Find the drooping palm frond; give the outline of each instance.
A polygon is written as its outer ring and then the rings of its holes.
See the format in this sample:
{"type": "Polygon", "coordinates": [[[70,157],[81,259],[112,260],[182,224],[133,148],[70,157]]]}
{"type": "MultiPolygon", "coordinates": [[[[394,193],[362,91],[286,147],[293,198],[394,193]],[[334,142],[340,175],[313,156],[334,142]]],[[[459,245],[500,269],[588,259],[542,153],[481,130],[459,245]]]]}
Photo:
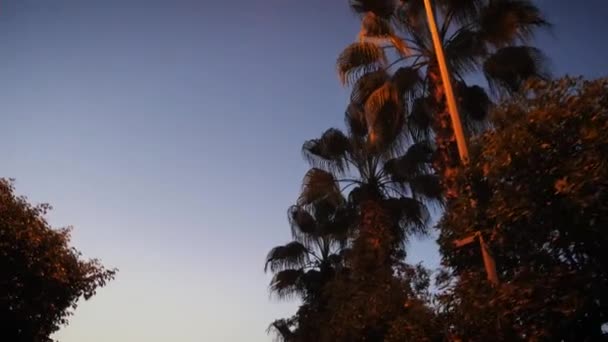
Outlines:
{"type": "Polygon", "coordinates": [[[422,84],[422,78],[420,74],[419,70],[412,67],[401,67],[392,75],[391,79],[397,90],[398,94],[402,96],[407,93],[414,93],[421,88],[422,84]]]}
{"type": "Polygon", "coordinates": [[[349,133],[352,137],[360,139],[366,136],[368,131],[367,125],[366,123],[364,110],[362,105],[355,104],[351,102],[348,106],[345,112],[345,123],[348,129],[349,133]]]}
{"type": "Polygon", "coordinates": [[[491,90],[496,93],[509,92],[509,93],[516,92],[527,79],[534,78],[546,79],[550,78],[550,74],[546,66],[548,62],[546,58],[542,52],[535,48],[527,46],[516,46],[512,47],[506,47],[498,50],[485,61],[483,68],[491,90]]]}
{"type": "Polygon", "coordinates": [[[431,132],[432,114],[432,99],[428,97],[419,97],[414,100],[412,106],[408,120],[408,127],[413,137],[417,140],[427,140],[430,136],[431,132]]]}
{"type": "Polygon", "coordinates": [[[486,42],[496,47],[503,47],[511,44],[517,41],[526,41],[532,36],[533,30],[540,27],[549,26],[548,22],[544,19],[539,9],[530,0],[496,0],[488,2],[490,4],[482,9],[479,23],[481,31],[481,35],[486,42]]]}
{"type": "Polygon", "coordinates": [[[411,187],[413,192],[417,195],[421,195],[428,200],[433,201],[442,201],[443,189],[439,177],[435,175],[427,174],[416,176],[409,180],[409,183],[411,187]]]}
{"type": "Polygon", "coordinates": [[[406,32],[413,34],[423,34],[428,31],[428,27],[426,25],[426,17],[424,4],[424,0],[409,0],[407,1],[401,1],[394,11],[394,19],[393,21],[396,26],[406,32]]]}
{"type": "Polygon", "coordinates": [[[379,119],[375,120],[374,126],[369,130],[368,141],[367,140],[369,150],[375,157],[379,157],[383,160],[387,160],[394,157],[402,152],[407,140],[407,135],[405,129],[405,115],[403,112],[404,108],[398,102],[388,101],[381,109],[377,116],[379,119]]]}
{"type": "Polygon", "coordinates": [[[364,107],[366,120],[366,124],[368,129],[368,145],[377,153],[392,153],[399,150],[401,141],[400,136],[403,132],[405,117],[403,110],[402,101],[393,82],[386,82],[384,85],[372,93],[366,102],[364,107]]]}
{"type": "Polygon", "coordinates": [[[292,237],[297,241],[302,242],[308,241],[311,237],[315,237],[318,227],[317,223],[314,218],[311,214],[306,208],[296,205],[292,205],[288,210],[288,220],[290,224],[292,233],[292,237]]]}
{"type": "Polygon", "coordinates": [[[335,209],[330,220],[320,226],[320,233],[325,236],[334,240],[343,246],[347,243],[348,238],[349,238],[354,227],[356,216],[355,212],[351,208],[344,206],[335,209]]]}
{"type": "Polygon", "coordinates": [[[270,289],[271,293],[275,294],[279,299],[288,299],[293,297],[305,291],[302,281],[302,277],[305,272],[301,269],[287,269],[278,272],[274,275],[271,281],[270,285],[270,289]]]}
{"type": "Polygon", "coordinates": [[[318,168],[311,168],[305,175],[303,182],[301,194],[298,200],[298,205],[309,205],[316,201],[325,200],[337,207],[343,200],[339,187],[332,173],[326,171],[318,168]]]}
{"type": "Polygon", "coordinates": [[[266,272],[269,268],[271,272],[275,272],[287,269],[298,268],[303,268],[309,260],[309,251],[303,244],[297,241],[293,241],[285,245],[273,248],[268,254],[266,259],[265,270],[266,272]]]}
{"type": "Polygon", "coordinates": [[[425,205],[422,203],[412,198],[404,197],[387,199],[384,203],[385,207],[391,212],[391,216],[395,219],[402,232],[400,234],[402,239],[407,241],[411,235],[417,236],[421,236],[428,233],[428,224],[430,219],[430,215],[425,205]]]}
{"type": "Polygon", "coordinates": [[[383,18],[387,18],[391,16],[397,5],[397,0],[350,0],[350,6],[356,13],[363,14],[371,12],[378,16],[383,18]]]}
{"type": "Polygon", "coordinates": [[[424,174],[430,172],[430,165],[434,153],[433,149],[428,142],[422,141],[410,146],[404,155],[387,161],[384,166],[384,169],[387,175],[395,182],[406,182],[414,176],[424,174]]]}
{"type": "Polygon", "coordinates": [[[371,42],[357,42],[348,46],[340,55],[337,60],[338,75],[342,84],[349,85],[355,81],[362,75],[369,72],[377,70],[385,66],[387,61],[385,52],[381,47],[371,42]]]}
{"type": "Polygon", "coordinates": [[[381,69],[374,71],[370,72],[363,75],[356,81],[352,88],[351,95],[351,102],[355,105],[364,105],[372,93],[384,85],[390,78],[385,69],[381,69]]]}
{"type": "Polygon", "coordinates": [[[360,36],[361,38],[368,37],[385,37],[393,35],[393,30],[388,20],[379,16],[373,12],[366,12],[361,21],[361,31],[360,36]]]}
{"type": "Polygon", "coordinates": [[[303,144],[302,153],[311,166],[320,168],[332,172],[340,173],[344,172],[348,165],[346,158],[352,147],[349,139],[338,129],[331,128],[324,132],[320,138],[307,141],[303,144]]]}
{"type": "Polygon", "coordinates": [[[278,342],[291,342],[294,334],[292,330],[293,323],[291,319],[279,319],[274,321],[270,324],[266,330],[268,334],[273,334],[274,336],[273,341],[278,342]]]}
{"type": "Polygon", "coordinates": [[[381,17],[372,12],[367,12],[362,19],[361,29],[359,35],[359,40],[363,42],[369,40],[373,42],[384,43],[388,42],[395,48],[400,55],[404,57],[410,55],[409,49],[402,39],[395,35],[389,19],[381,17]]]}
{"type": "Polygon", "coordinates": [[[478,14],[485,1],[481,0],[438,0],[437,3],[441,11],[444,15],[444,20],[451,20],[451,18],[455,19],[458,23],[462,24],[466,24],[471,22],[478,14]]]}
{"type": "Polygon", "coordinates": [[[475,71],[478,69],[480,58],[486,54],[487,50],[477,31],[466,29],[461,29],[450,39],[446,42],[445,49],[446,59],[450,66],[450,70],[461,76],[467,73],[475,71]]]}

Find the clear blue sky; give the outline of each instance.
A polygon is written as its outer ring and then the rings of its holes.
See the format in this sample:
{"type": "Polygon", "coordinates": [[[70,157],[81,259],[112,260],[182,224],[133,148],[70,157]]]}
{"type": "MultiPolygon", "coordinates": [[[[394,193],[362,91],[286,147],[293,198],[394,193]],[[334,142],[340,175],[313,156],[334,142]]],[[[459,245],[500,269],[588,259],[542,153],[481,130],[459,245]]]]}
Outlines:
{"type": "MultiPolygon", "coordinates": [[[[53,226],[75,226],[73,243],[87,255],[101,258],[106,265],[120,267],[118,277],[89,302],[82,302],[69,326],[55,336],[62,342],[269,341],[264,329],[272,319],[290,314],[296,305],[269,300],[262,261],[269,248],[289,240],[285,209],[295,200],[306,165],[300,157],[301,143],[331,126],[341,126],[347,95],[335,76],[334,61],[339,52],[357,34],[357,21],[342,0],[195,1],[179,0],[5,0],[0,2],[0,176],[17,178],[17,190],[35,202],[49,202],[56,208],[49,217],[53,226]]],[[[606,75],[608,25],[604,19],[608,9],[603,0],[569,1],[544,0],[539,2],[555,26],[552,35],[541,35],[540,46],[552,57],[555,74],[606,75]]],[[[411,257],[435,267],[438,259],[432,241],[413,243],[411,257]]]]}

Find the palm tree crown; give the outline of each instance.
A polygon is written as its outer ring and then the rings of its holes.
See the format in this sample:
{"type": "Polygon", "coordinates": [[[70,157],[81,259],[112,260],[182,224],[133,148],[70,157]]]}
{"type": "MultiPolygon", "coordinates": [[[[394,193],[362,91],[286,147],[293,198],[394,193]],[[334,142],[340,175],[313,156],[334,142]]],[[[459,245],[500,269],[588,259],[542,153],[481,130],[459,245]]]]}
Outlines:
{"type": "MultiPolygon", "coordinates": [[[[388,102],[409,108],[408,125],[415,137],[419,139],[434,137],[436,153],[434,160],[435,169],[442,174],[444,189],[450,191],[453,169],[458,163],[458,157],[449,117],[445,107],[445,100],[435,54],[424,11],[424,0],[350,0],[351,8],[361,16],[362,23],[358,41],[344,49],[337,61],[338,75],[343,84],[353,87],[357,102],[362,103],[371,121],[388,102]]],[[[544,56],[538,49],[527,45],[537,28],[548,26],[537,7],[527,0],[436,0],[436,10],[440,27],[439,31],[458,100],[465,127],[471,133],[487,126],[486,120],[492,97],[480,86],[467,84],[467,80],[476,72],[483,73],[494,96],[502,96],[517,91],[527,79],[535,77],[549,78],[544,56]]]]}

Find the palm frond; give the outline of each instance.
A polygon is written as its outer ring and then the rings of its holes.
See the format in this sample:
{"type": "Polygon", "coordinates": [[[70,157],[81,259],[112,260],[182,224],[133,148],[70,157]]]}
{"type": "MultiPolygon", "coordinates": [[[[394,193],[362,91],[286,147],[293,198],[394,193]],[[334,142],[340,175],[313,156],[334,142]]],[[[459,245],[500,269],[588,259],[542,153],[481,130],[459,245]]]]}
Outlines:
{"type": "Polygon", "coordinates": [[[403,95],[409,92],[414,92],[420,88],[422,84],[422,79],[420,74],[418,70],[414,68],[410,67],[401,67],[394,73],[391,79],[397,90],[398,94],[403,95]]]}
{"type": "Polygon", "coordinates": [[[490,44],[496,47],[502,47],[512,44],[517,41],[527,41],[532,35],[534,30],[540,27],[550,26],[549,24],[543,17],[539,9],[530,0],[495,0],[488,3],[490,4],[482,9],[479,23],[483,39],[490,44]]]}
{"type": "Polygon", "coordinates": [[[541,51],[535,48],[527,46],[516,46],[512,47],[506,47],[498,50],[485,61],[483,68],[491,90],[496,93],[508,92],[510,93],[518,91],[523,83],[530,78],[535,78],[546,79],[550,78],[550,74],[546,65],[548,64],[547,59],[541,51]]]}
{"type": "Polygon", "coordinates": [[[320,168],[331,172],[342,173],[348,168],[347,155],[351,150],[351,144],[349,139],[339,129],[331,128],[324,132],[320,139],[313,139],[308,141],[303,144],[302,151],[303,155],[311,166],[320,168]]]}
{"type": "Polygon", "coordinates": [[[374,71],[370,72],[363,75],[356,81],[352,88],[351,95],[351,103],[360,105],[364,105],[365,103],[372,93],[382,86],[389,80],[389,76],[384,69],[374,71]]]}
{"type": "Polygon", "coordinates": [[[401,237],[403,239],[408,239],[410,235],[421,236],[428,232],[428,226],[430,219],[430,215],[424,204],[412,198],[406,197],[402,197],[398,198],[390,198],[385,201],[385,206],[391,213],[397,222],[398,226],[403,230],[401,237]]]}
{"type": "Polygon", "coordinates": [[[432,120],[432,98],[420,97],[414,100],[412,106],[408,120],[408,128],[416,140],[426,140],[430,137],[432,120]]]}
{"type": "Polygon", "coordinates": [[[309,260],[309,251],[301,242],[294,241],[282,246],[278,246],[272,249],[268,254],[266,258],[265,270],[266,272],[269,268],[271,272],[275,272],[287,269],[304,267],[309,260]]]}
{"type": "Polygon", "coordinates": [[[450,69],[456,73],[461,75],[470,72],[476,71],[478,67],[480,57],[486,54],[486,49],[477,31],[466,29],[461,29],[451,39],[446,42],[445,51],[447,61],[450,65],[450,69]]]}
{"type": "Polygon", "coordinates": [[[425,174],[416,176],[409,180],[409,183],[411,187],[413,192],[417,195],[421,195],[428,200],[435,201],[442,201],[443,189],[439,177],[435,175],[425,174]]]}
{"type": "Polygon", "coordinates": [[[339,243],[344,245],[349,237],[354,225],[356,217],[355,213],[347,207],[342,206],[334,211],[330,221],[320,227],[320,230],[323,235],[329,237],[339,243]]]}
{"type": "Polygon", "coordinates": [[[302,277],[305,272],[301,269],[287,269],[276,273],[273,277],[270,284],[270,289],[271,293],[275,294],[279,299],[289,299],[303,292],[304,288],[302,282],[302,277]]]}
{"type": "Polygon", "coordinates": [[[426,17],[424,4],[424,0],[409,0],[407,1],[401,1],[395,10],[394,19],[396,26],[408,33],[413,34],[413,33],[422,34],[428,33],[428,28],[426,22],[426,17]]]}
{"type": "Polygon", "coordinates": [[[410,146],[404,155],[387,161],[384,166],[385,172],[390,176],[393,181],[400,182],[405,182],[415,176],[429,172],[434,151],[430,144],[425,141],[421,141],[410,146]]]}
{"type": "Polygon", "coordinates": [[[345,123],[348,129],[349,133],[353,136],[357,138],[362,138],[366,136],[368,131],[367,124],[365,118],[365,113],[362,105],[350,103],[345,112],[345,123]]]}
{"type": "Polygon", "coordinates": [[[317,222],[311,214],[304,207],[296,205],[292,205],[288,210],[288,219],[291,227],[292,233],[293,238],[301,242],[307,241],[314,236],[318,228],[317,222]]]}
{"type": "Polygon", "coordinates": [[[446,17],[453,17],[457,21],[462,24],[468,23],[475,19],[478,15],[481,8],[484,2],[483,0],[439,0],[437,3],[446,17]]]}
{"type": "Polygon", "coordinates": [[[400,147],[400,136],[403,132],[404,119],[403,106],[401,99],[396,88],[392,82],[386,82],[383,86],[379,88],[371,94],[365,104],[365,113],[368,130],[368,145],[377,153],[389,152],[400,147]]]}
{"type": "Polygon", "coordinates": [[[397,0],[350,0],[350,6],[356,13],[363,14],[371,12],[378,16],[383,18],[387,18],[391,16],[397,5],[397,0]]]}
{"type": "Polygon", "coordinates": [[[327,201],[337,206],[342,202],[342,196],[338,185],[334,177],[330,172],[317,168],[311,168],[306,174],[304,178],[301,194],[298,200],[298,205],[309,205],[316,201],[323,200],[327,201]]]}
{"type": "Polygon", "coordinates": [[[373,12],[368,12],[364,14],[361,24],[360,38],[371,37],[385,37],[393,35],[393,30],[388,20],[379,16],[373,12]]]}
{"type": "Polygon", "coordinates": [[[338,58],[337,61],[337,65],[338,75],[343,85],[350,85],[362,75],[369,72],[378,70],[387,64],[387,59],[384,50],[379,46],[371,42],[356,42],[345,48],[338,58]]]}
{"type": "Polygon", "coordinates": [[[274,336],[273,341],[278,342],[290,342],[293,337],[293,333],[292,328],[293,324],[292,320],[288,319],[279,319],[272,322],[266,330],[268,334],[273,334],[274,336]]]}

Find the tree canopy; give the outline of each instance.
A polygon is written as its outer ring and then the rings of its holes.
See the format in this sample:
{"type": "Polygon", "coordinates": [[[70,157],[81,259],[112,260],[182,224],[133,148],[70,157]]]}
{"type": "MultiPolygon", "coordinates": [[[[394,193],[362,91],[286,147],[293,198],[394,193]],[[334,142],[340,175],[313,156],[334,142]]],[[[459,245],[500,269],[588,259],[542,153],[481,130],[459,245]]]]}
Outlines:
{"type": "Polygon", "coordinates": [[[1,323],[0,334],[3,341],[26,342],[51,342],[50,335],[66,324],[81,297],[88,299],[94,295],[97,289],[103,286],[114,277],[116,270],[104,268],[97,259],[84,260],[79,251],[69,246],[70,238],[70,229],[53,229],[43,217],[51,208],[48,204],[31,205],[25,197],[15,195],[12,181],[0,179],[0,318],[1,323]]]}
{"type": "Polygon", "coordinates": [[[492,113],[494,128],[472,142],[472,166],[458,177],[463,195],[450,205],[441,223],[440,245],[444,263],[455,277],[443,299],[455,331],[463,340],[476,341],[494,340],[509,341],[516,340],[595,341],[608,338],[602,332],[602,325],[608,322],[608,266],[605,251],[608,241],[608,137],[604,133],[608,128],[608,79],[588,81],[571,77],[552,82],[531,82],[521,93],[499,105],[492,113]],[[493,288],[485,279],[479,248],[454,246],[454,240],[468,236],[479,231],[489,246],[495,261],[500,284],[493,288]]]}

